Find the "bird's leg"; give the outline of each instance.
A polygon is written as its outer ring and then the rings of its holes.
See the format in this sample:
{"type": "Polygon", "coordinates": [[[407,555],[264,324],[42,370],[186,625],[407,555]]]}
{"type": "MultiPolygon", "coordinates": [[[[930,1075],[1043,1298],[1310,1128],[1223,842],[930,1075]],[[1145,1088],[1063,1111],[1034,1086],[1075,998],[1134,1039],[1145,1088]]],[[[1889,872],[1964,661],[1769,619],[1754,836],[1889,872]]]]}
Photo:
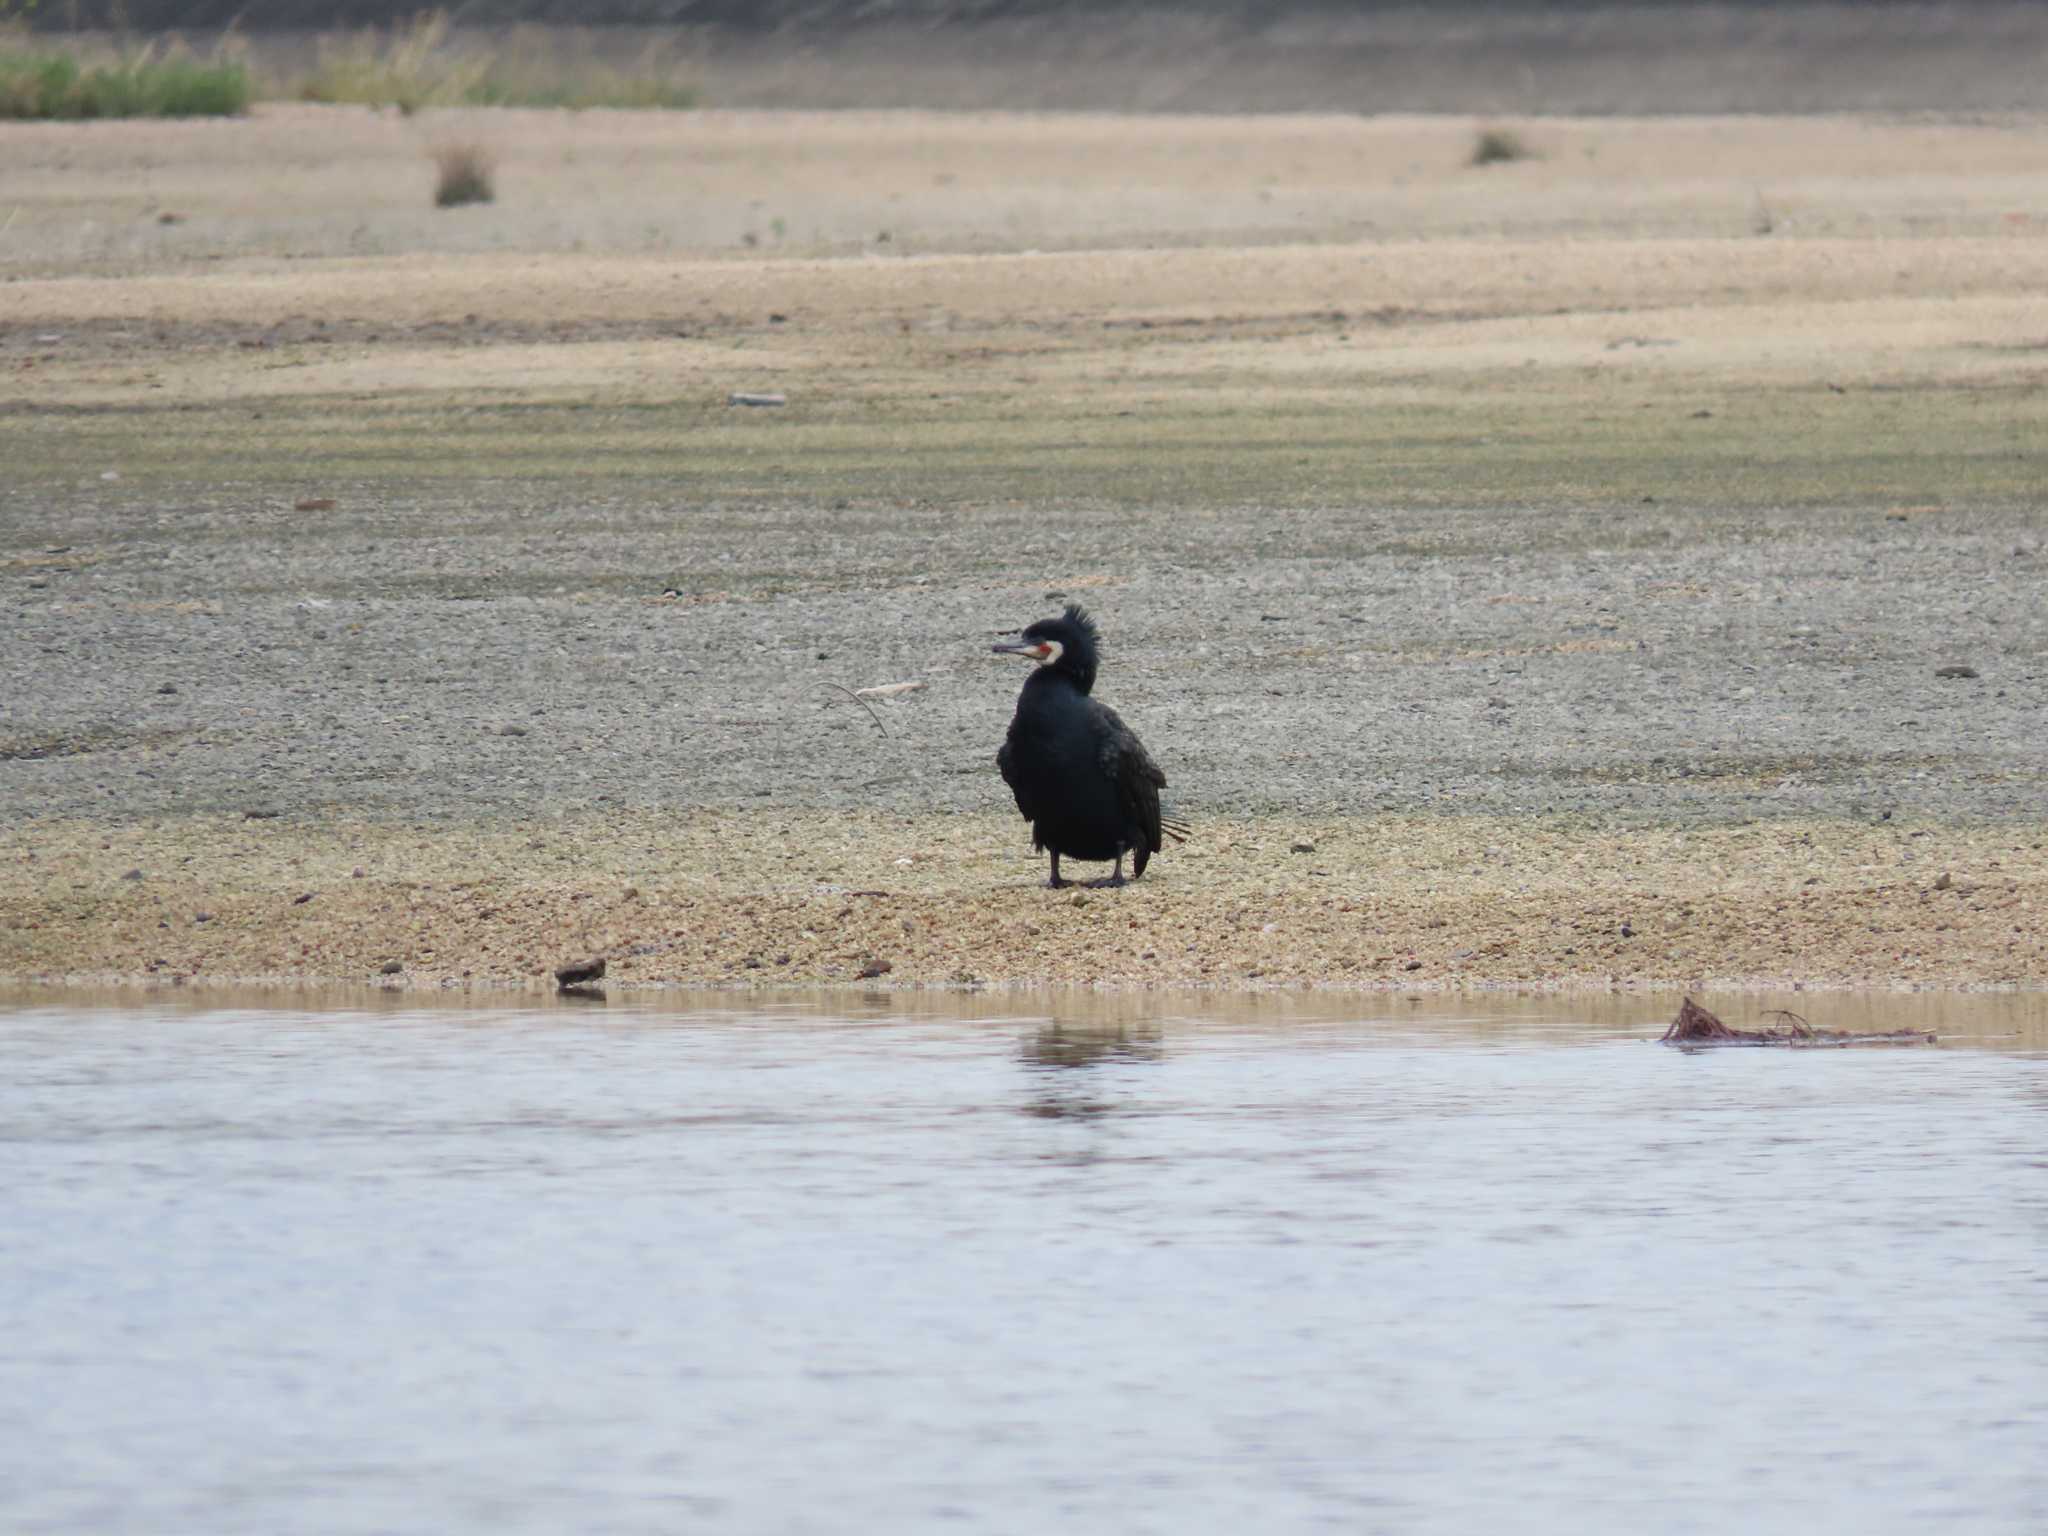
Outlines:
{"type": "Polygon", "coordinates": [[[1049,888],[1057,890],[1064,887],[1068,882],[1062,881],[1059,874],[1059,854],[1055,851],[1050,854],[1051,875],[1048,884],[1049,888]]]}
{"type": "Polygon", "coordinates": [[[1127,883],[1122,868],[1124,854],[1120,850],[1116,857],[1113,875],[1090,883],[1098,888],[1110,888],[1121,887],[1127,883]]]}

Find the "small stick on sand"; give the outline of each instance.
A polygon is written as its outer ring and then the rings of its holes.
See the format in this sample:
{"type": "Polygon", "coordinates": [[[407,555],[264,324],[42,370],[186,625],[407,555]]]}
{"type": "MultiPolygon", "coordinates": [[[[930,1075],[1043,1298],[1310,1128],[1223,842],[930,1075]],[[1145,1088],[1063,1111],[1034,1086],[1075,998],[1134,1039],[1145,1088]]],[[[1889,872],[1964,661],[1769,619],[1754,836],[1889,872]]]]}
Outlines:
{"type": "Polygon", "coordinates": [[[885,685],[879,685],[855,690],[855,697],[862,699],[886,699],[899,697],[911,693],[925,690],[929,684],[923,681],[907,681],[885,685]]]}
{"type": "Polygon", "coordinates": [[[862,694],[851,689],[842,684],[827,682],[823,686],[836,689],[855,701],[867,712],[883,736],[887,737],[886,727],[874,708],[862,694]]]}

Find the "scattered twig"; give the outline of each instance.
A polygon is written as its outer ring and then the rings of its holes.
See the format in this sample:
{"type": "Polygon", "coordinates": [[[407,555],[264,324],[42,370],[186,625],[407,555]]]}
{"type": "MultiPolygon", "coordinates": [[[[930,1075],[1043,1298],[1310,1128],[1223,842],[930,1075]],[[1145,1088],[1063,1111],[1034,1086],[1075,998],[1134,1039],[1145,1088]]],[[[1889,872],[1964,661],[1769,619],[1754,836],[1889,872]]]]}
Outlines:
{"type": "Polygon", "coordinates": [[[870,703],[858,692],[839,683],[827,682],[821,685],[835,689],[845,694],[864,709],[877,726],[882,735],[886,738],[888,734],[885,725],[870,703]]]}
{"type": "Polygon", "coordinates": [[[881,685],[855,690],[855,697],[862,699],[888,699],[927,689],[929,685],[924,681],[907,681],[885,685],[881,685]]]}

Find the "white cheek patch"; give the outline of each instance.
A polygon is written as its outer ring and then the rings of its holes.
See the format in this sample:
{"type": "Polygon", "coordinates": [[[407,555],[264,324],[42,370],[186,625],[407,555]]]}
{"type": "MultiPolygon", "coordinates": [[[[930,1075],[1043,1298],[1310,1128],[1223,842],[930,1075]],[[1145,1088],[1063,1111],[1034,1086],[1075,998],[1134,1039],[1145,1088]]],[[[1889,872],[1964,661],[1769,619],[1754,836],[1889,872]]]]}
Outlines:
{"type": "Polygon", "coordinates": [[[1036,658],[1040,665],[1051,665],[1057,662],[1063,653],[1063,646],[1057,640],[1046,640],[1041,642],[1036,658]]]}

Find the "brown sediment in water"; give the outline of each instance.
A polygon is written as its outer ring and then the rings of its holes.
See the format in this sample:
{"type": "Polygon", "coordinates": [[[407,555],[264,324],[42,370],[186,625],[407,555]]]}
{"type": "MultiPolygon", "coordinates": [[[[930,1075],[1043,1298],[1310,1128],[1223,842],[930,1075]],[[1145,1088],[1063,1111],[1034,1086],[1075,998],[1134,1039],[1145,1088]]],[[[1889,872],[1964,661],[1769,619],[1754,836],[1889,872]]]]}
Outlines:
{"type": "Polygon", "coordinates": [[[1595,827],[1526,817],[1436,816],[1207,822],[1126,889],[1049,891],[1023,825],[1012,817],[763,811],[719,814],[620,813],[514,826],[197,818],[115,826],[73,819],[19,825],[0,838],[0,976],[54,982],[263,980],[409,987],[547,987],[564,961],[606,956],[608,986],[768,987],[859,982],[890,987],[1086,985],[1113,987],[1430,989],[1730,986],[1953,988],[2048,985],[2048,948],[2038,916],[2048,895],[2048,858],[2038,826],[1922,827],[1825,822],[1697,829],[1595,827]]]}

